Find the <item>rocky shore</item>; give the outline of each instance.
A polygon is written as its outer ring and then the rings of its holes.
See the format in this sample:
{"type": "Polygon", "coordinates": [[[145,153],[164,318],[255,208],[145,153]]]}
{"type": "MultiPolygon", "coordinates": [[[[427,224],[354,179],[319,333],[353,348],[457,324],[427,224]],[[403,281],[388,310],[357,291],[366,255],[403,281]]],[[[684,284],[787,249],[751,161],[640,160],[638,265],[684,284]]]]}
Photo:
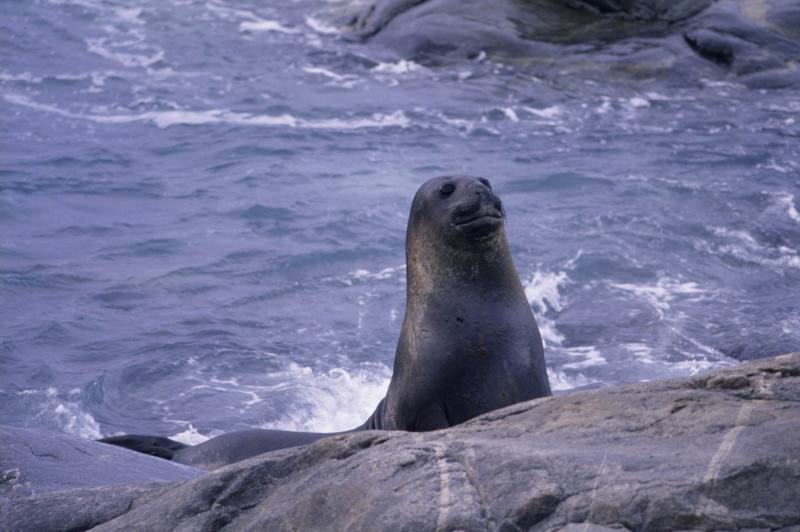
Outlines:
{"type": "Polygon", "coordinates": [[[483,0],[376,0],[345,19],[345,25],[351,38],[382,46],[404,57],[431,64],[457,59],[477,59],[488,57],[499,61],[528,65],[543,76],[577,73],[606,79],[610,77],[664,79],[682,84],[698,82],[702,79],[734,79],[759,88],[795,87],[800,81],[800,4],[792,0],[524,0],[502,0],[490,2],[483,0]]]}
{"type": "Polygon", "coordinates": [[[309,446],[266,454],[208,473],[87,440],[76,446],[70,438],[11,428],[2,429],[0,524],[1,530],[221,530],[627,530],[800,530],[800,354],[790,354],[688,379],[654,382],[539,399],[492,412],[454,428],[427,433],[365,432],[333,437],[309,446]]]}

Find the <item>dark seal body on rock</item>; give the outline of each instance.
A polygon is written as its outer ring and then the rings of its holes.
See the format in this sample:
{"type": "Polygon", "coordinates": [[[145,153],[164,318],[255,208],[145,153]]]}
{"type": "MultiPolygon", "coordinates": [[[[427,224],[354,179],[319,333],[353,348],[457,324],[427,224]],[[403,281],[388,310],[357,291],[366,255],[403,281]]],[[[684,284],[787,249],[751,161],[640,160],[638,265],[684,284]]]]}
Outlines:
{"type": "MultiPolygon", "coordinates": [[[[366,422],[354,430],[393,430],[424,431],[450,427],[487,412],[519,402],[550,395],[540,334],[511,257],[505,234],[502,205],[487,179],[463,176],[445,176],[428,180],[416,193],[409,218],[406,241],[407,277],[407,301],[404,321],[395,356],[394,372],[386,396],[366,422]]],[[[262,430],[247,430],[222,435],[196,446],[187,446],[162,437],[132,435],[118,436],[99,440],[197,467],[212,469],[266,452],[307,444],[334,434],[262,430]]]]}
{"type": "Polygon", "coordinates": [[[430,180],[419,189],[412,204],[406,239],[407,275],[407,300],[405,316],[395,357],[394,370],[387,395],[362,428],[395,429],[417,431],[438,429],[456,425],[483,413],[518,402],[550,394],[540,334],[512,260],[504,230],[502,205],[486,179],[468,177],[441,177],[430,180]]]}

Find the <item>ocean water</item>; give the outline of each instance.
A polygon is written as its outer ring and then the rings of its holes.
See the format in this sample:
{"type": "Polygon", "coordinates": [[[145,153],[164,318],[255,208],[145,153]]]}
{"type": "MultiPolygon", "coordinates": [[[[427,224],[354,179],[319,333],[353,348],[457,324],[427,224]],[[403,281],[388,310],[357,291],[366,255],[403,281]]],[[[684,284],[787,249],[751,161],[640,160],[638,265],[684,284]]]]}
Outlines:
{"type": "Polygon", "coordinates": [[[31,0],[0,3],[0,422],[96,437],[126,432],[162,434],[192,443],[226,431],[255,427],[328,431],[351,428],[367,418],[388,386],[405,300],[404,237],[412,193],[430,176],[461,172],[490,178],[506,206],[511,249],[544,338],[551,383],[557,392],[682,376],[800,349],[800,93],[796,90],[755,91],[722,76],[677,87],[655,81],[601,82],[566,76],[547,79],[483,57],[433,68],[400,59],[383,50],[342,40],[330,17],[347,2],[224,0],[31,0]]]}

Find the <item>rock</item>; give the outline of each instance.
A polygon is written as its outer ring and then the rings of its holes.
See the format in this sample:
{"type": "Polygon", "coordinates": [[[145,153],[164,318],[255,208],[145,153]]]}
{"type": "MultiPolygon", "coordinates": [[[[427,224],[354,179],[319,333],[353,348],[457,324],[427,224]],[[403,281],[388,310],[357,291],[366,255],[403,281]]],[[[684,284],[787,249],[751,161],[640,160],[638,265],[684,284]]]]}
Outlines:
{"type": "Polygon", "coordinates": [[[0,426],[0,530],[64,530],[83,529],[109,520],[129,510],[134,502],[146,500],[148,494],[156,494],[164,488],[162,483],[188,480],[203,475],[204,471],[104,444],[67,435],[29,429],[0,426]],[[36,501],[36,504],[16,505],[18,501],[36,501]],[[116,486],[111,490],[101,487],[116,486]]]}
{"type": "Polygon", "coordinates": [[[456,427],[428,433],[362,432],[328,438],[304,448],[289,449],[258,456],[195,479],[167,485],[94,488],[12,497],[0,507],[0,521],[11,530],[42,530],[41,523],[26,519],[58,504],[58,512],[72,517],[70,523],[99,524],[96,530],[508,530],[566,531],[767,529],[798,530],[800,516],[800,353],[759,361],[695,378],[647,383],[539,399],[489,413],[456,427]]]}
{"type": "Polygon", "coordinates": [[[528,64],[545,71],[594,73],[604,75],[610,73],[638,77],[665,77],[683,80],[696,78],[701,75],[740,76],[747,82],[748,75],[760,75],[753,83],[760,86],[794,84],[800,52],[800,4],[794,0],[524,0],[376,0],[349,21],[349,36],[386,47],[408,58],[432,64],[448,59],[476,57],[484,53],[497,60],[528,64]]]}
{"type": "Polygon", "coordinates": [[[161,460],[144,454],[132,453],[117,447],[63,434],[0,425],[0,496],[30,495],[63,489],[152,482],[168,482],[195,478],[206,472],[194,468],[161,460]]]}
{"type": "Polygon", "coordinates": [[[51,492],[26,497],[14,496],[8,499],[0,498],[0,531],[5,532],[30,531],[42,532],[47,531],[68,531],[87,530],[106,522],[152,500],[168,490],[169,484],[145,484],[147,485],[116,486],[112,489],[108,488],[89,488],[51,492]]]}

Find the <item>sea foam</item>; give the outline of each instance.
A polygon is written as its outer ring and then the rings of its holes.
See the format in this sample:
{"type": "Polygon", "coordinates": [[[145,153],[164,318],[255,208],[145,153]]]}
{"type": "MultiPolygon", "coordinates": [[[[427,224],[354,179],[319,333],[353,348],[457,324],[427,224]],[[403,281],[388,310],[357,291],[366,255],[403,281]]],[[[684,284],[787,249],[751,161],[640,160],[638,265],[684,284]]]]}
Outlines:
{"type": "Polygon", "coordinates": [[[377,113],[363,117],[323,119],[302,119],[286,113],[279,115],[259,115],[212,109],[203,111],[185,110],[167,110],[125,114],[109,114],[75,113],[50,105],[35,102],[23,95],[6,93],[2,97],[10,103],[69,118],[108,124],[123,124],[137,122],[151,122],[160,128],[182,125],[199,125],[224,123],[244,126],[283,127],[302,129],[311,129],[350,130],[393,127],[404,128],[410,126],[410,119],[401,111],[387,114],[377,113]]]}

